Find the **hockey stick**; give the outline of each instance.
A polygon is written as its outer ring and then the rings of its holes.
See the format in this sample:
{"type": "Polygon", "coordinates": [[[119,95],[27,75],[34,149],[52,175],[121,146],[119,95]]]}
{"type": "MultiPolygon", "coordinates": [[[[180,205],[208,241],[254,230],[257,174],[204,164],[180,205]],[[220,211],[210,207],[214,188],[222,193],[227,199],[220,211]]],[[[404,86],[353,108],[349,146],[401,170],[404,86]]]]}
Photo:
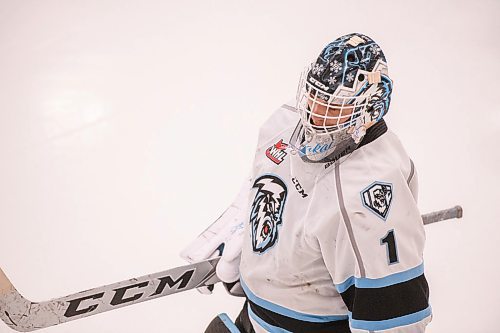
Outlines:
{"type": "Polygon", "coordinates": [[[20,332],[28,332],[43,328],[86,317],[96,314],[183,291],[216,283],[220,281],[215,274],[215,268],[219,258],[215,258],[204,261],[174,268],[169,270],[123,281],[44,302],[32,302],[23,297],[15,288],[0,268],[0,318],[11,328],[20,332]]]}
{"type": "Polygon", "coordinates": [[[462,218],[463,214],[463,210],[461,206],[458,205],[451,208],[443,210],[437,211],[422,215],[423,223],[426,225],[430,224],[444,220],[458,218],[462,218]]]}
{"type": "MultiPolygon", "coordinates": [[[[20,332],[28,332],[52,326],[130,305],[183,291],[216,283],[220,281],[215,274],[215,268],[219,258],[216,258],[171,269],[161,272],[127,280],[77,293],[60,298],[42,302],[33,302],[23,297],[15,288],[0,268],[0,318],[11,328],[20,332]]],[[[452,208],[423,215],[424,224],[434,223],[443,220],[462,217],[462,209],[459,205],[452,208]]]]}

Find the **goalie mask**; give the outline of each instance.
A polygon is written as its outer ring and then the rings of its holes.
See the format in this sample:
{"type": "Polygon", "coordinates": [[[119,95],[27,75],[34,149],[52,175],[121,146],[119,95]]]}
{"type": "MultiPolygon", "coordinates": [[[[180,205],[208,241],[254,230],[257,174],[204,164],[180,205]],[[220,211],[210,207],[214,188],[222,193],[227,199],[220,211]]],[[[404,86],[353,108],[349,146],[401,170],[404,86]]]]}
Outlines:
{"type": "Polygon", "coordinates": [[[388,111],[392,89],[392,82],[388,76],[386,59],[380,47],[370,38],[361,34],[354,33],[340,37],[325,47],[315,62],[305,69],[300,80],[297,95],[297,108],[301,117],[301,124],[294,134],[296,139],[295,146],[304,160],[311,162],[331,162],[354,151],[363,138],[367,129],[380,120],[388,111]]]}

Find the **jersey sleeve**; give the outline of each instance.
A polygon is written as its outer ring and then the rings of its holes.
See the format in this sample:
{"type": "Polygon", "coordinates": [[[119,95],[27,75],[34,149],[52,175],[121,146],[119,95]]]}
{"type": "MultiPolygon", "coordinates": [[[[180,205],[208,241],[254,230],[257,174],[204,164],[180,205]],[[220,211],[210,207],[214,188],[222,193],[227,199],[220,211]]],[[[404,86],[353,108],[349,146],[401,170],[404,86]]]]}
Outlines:
{"type": "Polygon", "coordinates": [[[352,332],[364,332],[411,333],[424,332],[427,324],[431,319],[431,309],[428,302],[429,288],[424,274],[423,251],[425,236],[421,217],[416,204],[416,177],[411,179],[398,172],[386,177],[381,181],[375,180],[365,181],[365,187],[360,190],[350,191],[348,182],[342,180],[337,171],[336,189],[339,205],[338,222],[319,236],[319,243],[324,260],[337,290],[341,296],[348,310],[349,324],[352,332]]]}

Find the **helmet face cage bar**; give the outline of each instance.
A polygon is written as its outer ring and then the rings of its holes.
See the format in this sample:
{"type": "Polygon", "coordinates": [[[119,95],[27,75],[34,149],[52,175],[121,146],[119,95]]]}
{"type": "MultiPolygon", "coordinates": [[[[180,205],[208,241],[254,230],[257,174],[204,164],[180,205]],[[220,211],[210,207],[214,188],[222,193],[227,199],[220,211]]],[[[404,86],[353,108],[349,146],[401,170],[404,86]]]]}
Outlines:
{"type": "Polygon", "coordinates": [[[339,93],[329,93],[310,83],[307,79],[307,75],[310,68],[309,66],[303,73],[300,80],[297,93],[297,108],[300,113],[302,123],[306,130],[310,134],[321,136],[332,134],[355,126],[357,120],[365,111],[370,99],[370,94],[363,88],[360,89],[361,94],[354,91],[346,91],[345,89],[339,93]]]}

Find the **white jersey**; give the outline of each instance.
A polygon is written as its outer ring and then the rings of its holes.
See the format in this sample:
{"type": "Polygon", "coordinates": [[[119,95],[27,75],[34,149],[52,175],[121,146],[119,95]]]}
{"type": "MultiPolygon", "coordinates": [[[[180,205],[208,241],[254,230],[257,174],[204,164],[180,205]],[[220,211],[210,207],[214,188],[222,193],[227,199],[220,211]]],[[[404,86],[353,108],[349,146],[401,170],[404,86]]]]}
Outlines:
{"type": "MultiPolygon", "coordinates": [[[[428,301],[428,288],[423,272],[423,252],[425,237],[421,216],[417,207],[417,179],[413,164],[395,134],[388,131],[335,162],[325,163],[306,163],[291,147],[289,141],[300,117],[285,105],[276,111],[261,129],[254,162],[247,207],[244,238],[240,268],[241,282],[249,302],[249,316],[256,332],[423,332],[431,317],[431,311],[428,301]]],[[[320,146],[305,148],[311,150],[322,150],[320,146]]]]}

